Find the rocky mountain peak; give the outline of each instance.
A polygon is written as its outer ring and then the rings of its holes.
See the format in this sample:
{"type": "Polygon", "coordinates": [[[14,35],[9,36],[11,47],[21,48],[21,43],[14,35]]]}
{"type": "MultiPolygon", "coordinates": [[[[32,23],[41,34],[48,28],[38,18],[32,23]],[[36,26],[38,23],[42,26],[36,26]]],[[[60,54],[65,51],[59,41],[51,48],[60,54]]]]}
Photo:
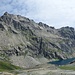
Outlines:
{"type": "Polygon", "coordinates": [[[59,29],[59,32],[63,38],[64,37],[74,39],[75,39],[75,31],[73,27],[65,26],[67,27],[63,27],[59,29]]]}
{"type": "Polygon", "coordinates": [[[5,12],[4,15],[9,15],[9,13],[7,12],[5,12]]]}

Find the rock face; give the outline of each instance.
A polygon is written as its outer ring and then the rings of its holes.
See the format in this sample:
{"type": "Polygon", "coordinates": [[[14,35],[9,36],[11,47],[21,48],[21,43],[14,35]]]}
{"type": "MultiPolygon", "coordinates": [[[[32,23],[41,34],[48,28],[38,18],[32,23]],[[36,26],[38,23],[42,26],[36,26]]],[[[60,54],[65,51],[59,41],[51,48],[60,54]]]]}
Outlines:
{"type": "Polygon", "coordinates": [[[33,57],[33,58],[38,57],[44,57],[48,59],[53,59],[51,58],[59,59],[63,59],[73,57],[75,57],[75,32],[74,28],[70,27],[65,27],[58,29],[53,28],[55,27],[51,27],[41,22],[37,23],[36,23],[32,20],[31,20],[28,18],[18,15],[16,15],[10,14],[6,12],[5,14],[4,12],[4,15],[0,17],[0,53],[4,53],[5,55],[12,56],[12,55],[19,56],[23,55],[25,56],[27,55],[33,57]]]}

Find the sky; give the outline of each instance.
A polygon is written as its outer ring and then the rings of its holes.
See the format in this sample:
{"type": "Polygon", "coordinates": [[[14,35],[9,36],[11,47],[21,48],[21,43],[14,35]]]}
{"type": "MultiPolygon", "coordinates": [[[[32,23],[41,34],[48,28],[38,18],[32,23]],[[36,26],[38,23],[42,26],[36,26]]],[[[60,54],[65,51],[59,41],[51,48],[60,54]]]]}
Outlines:
{"type": "Polygon", "coordinates": [[[12,14],[21,15],[29,18],[32,19],[37,22],[42,22],[48,24],[50,26],[55,26],[53,27],[58,28],[67,26],[74,27],[75,29],[75,0],[0,0],[0,16],[4,14],[3,13],[7,11],[8,13],[12,14]]]}

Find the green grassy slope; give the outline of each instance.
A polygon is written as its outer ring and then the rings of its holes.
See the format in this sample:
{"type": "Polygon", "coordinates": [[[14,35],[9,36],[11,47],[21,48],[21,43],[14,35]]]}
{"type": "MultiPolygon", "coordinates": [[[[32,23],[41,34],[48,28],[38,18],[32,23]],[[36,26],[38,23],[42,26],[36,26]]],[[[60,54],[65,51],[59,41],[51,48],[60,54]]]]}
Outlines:
{"type": "Polygon", "coordinates": [[[20,67],[12,65],[11,63],[3,61],[0,61],[0,71],[8,71],[18,69],[22,69],[20,67]]]}
{"type": "Polygon", "coordinates": [[[65,70],[74,70],[75,72],[75,66],[70,66],[64,65],[66,66],[61,66],[58,68],[65,70]]]}

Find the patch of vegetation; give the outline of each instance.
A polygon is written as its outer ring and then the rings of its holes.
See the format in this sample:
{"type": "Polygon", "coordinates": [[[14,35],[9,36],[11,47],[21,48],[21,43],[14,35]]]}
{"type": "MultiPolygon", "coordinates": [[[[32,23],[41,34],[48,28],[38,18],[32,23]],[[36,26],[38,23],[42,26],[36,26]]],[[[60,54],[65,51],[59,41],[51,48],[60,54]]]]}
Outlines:
{"type": "Polygon", "coordinates": [[[22,46],[24,46],[24,44],[22,43],[19,44],[22,46]]]}
{"type": "Polygon", "coordinates": [[[60,45],[61,44],[65,41],[63,40],[60,40],[58,41],[60,45]]]}
{"type": "Polygon", "coordinates": [[[9,50],[9,47],[7,46],[2,46],[0,47],[4,50],[9,50]]]}
{"type": "Polygon", "coordinates": [[[20,67],[13,65],[12,64],[8,62],[0,61],[0,71],[9,71],[17,69],[22,69],[20,67]]]}
{"type": "Polygon", "coordinates": [[[59,66],[60,69],[69,70],[74,70],[75,72],[75,66],[67,66],[63,65],[65,66],[59,66]]]}
{"type": "Polygon", "coordinates": [[[58,60],[60,59],[57,58],[53,59],[53,61],[60,61],[58,60]]]}
{"type": "Polygon", "coordinates": [[[1,54],[0,52],[0,60],[7,61],[9,62],[10,60],[8,56],[4,54],[1,54]]]}
{"type": "Polygon", "coordinates": [[[60,53],[62,53],[62,50],[60,49],[56,50],[60,53]]]}

